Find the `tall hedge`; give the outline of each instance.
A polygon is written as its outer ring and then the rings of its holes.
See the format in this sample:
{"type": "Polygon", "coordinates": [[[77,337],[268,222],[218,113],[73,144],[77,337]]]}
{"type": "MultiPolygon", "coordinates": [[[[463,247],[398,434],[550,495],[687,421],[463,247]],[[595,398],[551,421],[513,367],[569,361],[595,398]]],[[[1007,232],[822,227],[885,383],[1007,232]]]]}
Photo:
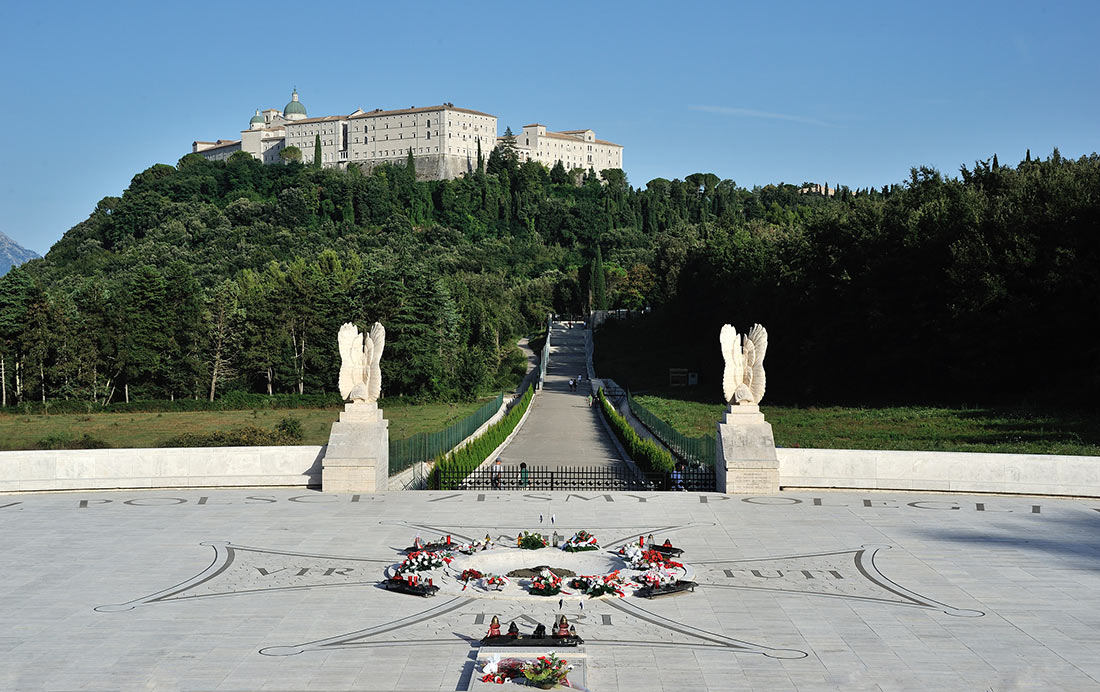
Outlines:
{"type": "Polygon", "coordinates": [[[534,386],[529,386],[518,403],[500,420],[489,427],[483,435],[462,448],[453,451],[443,456],[436,463],[429,478],[429,489],[440,489],[442,473],[460,472],[463,478],[478,468],[488,457],[514,430],[527,409],[534,394],[534,386]]]}
{"type": "Polygon", "coordinates": [[[604,415],[614,433],[630,456],[645,471],[672,472],[675,468],[675,462],[671,454],[649,439],[641,437],[618,411],[612,405],[605,395],[602,387],[596,392],[604,415]]]}

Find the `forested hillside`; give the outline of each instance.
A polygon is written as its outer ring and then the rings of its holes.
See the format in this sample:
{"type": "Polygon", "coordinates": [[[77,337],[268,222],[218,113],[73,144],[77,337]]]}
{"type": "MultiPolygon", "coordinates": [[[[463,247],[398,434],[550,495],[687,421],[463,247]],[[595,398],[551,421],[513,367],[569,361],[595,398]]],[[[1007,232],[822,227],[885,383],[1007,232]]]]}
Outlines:
{"type": "Polygon", "coordinates": [[[717,326],[765,322],[771,335],[769,397],[785,401],[1042,399],[1067,393],[1084,398],[1096,394],[1100,351],[1083,333],[1096,321],[1100,158],[1027,160],[1012,168],[982,161],[953,178],[918,168],[907,182],[877,190],[830,189],[828,194],[783,184],[748,190],[706,173],[631,188],[621,171],[583,172],[518,163],[506,147],[461,180],[417,182],[408,166],[383,166],[370,174],[290,165],[265,167],[242,153],[221,164],[188,154],[174,167],[159,164],[137,175],[122,196],[105,198],[46,255],[0,278],[0,352],[7,403],[63,399],[206,398],[230,391],[320,394],[333,389],[339,362],[334,336],[341,321],[386,324],[385,394],[433,398],[467,397],[498,384],[524,367],[513,340],[541,323],[548,311],[574,313],[593,307],[654,308],[640,326],[607,330],[607,344],[619,337],[640,360],[616,374],[630,384],[663,381],[669,367],[690,367],[717,382],[717,326]]]}

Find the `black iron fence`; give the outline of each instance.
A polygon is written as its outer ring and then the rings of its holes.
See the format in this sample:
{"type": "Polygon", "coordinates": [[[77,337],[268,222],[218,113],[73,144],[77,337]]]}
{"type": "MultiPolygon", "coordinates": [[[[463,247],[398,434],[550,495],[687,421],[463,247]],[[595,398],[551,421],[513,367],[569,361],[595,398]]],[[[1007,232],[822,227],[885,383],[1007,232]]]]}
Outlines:
{"type": "Polygon", "coordinates": [[[497,468],[491,466],[479,469],[468,476],[456,471],[441,471],[440,476],[440,490],[503,490],[536,491],[554,490],[573,491],[678,491],[709,492],[715,490],[715,477],[712,469],[637,473],[625,466],[591,467],[534,467],[522,468],[510,465],[497,468]]]}
{"type": "Polygon", "coordinates": [[[676,456],[694,464],[714,468],[716,461],[716,435],[708,436],[692,437],[682,434],[638,402],[627,391],[626,398],[631,411],[638,420],[676,456]]]}

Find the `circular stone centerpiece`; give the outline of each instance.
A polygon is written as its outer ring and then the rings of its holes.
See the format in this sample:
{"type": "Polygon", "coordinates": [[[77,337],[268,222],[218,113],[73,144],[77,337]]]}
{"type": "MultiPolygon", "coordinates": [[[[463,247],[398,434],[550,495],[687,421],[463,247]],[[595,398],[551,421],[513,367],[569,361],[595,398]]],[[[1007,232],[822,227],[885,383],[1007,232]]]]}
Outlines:
{"type": "Polygon", "coordinates": [[[592,551],[572,553],[549,547],[537,550],[529,550],[514,548],[498,548],[466,555],[457,554],[449,568],[460,575],[464,569],[475,569],[481,572],[502,575],[517,572],[516,578],[529,578],[536,573],[536,568],[546,567],[559,576],[564,577],[603,574],[626,567],[626,562],[617,556],[603,551],[592,551]],[[532,570],[532,574],[525,574],[526,570],[532,570]]]}
{"type": "MultiPolygon", "coordinates": [[[[467,555],[456,553],[453,560],[446,568],[447,577],[434,582],[441,587],[441,593],[461,593],[464,597],[497,599],[543,601],[548,597],[529,593],[528,589],[532,578],[544,567],[567,581],[574,575],[604,575],[626,567],[625,561],[617,555],[603,551],[592,551],[573,553],[550,547],[534,550],[498,547],[493,549],[467,555]],[[475,570],[484,575],[508,576],[508,582],[500,588],[486,588],[477,580],[472,580],[470,587],[460,579],[465,570],[475,570]]],[[[563,591],[568,595],[571,590],[567,588],[563,591]]]]}

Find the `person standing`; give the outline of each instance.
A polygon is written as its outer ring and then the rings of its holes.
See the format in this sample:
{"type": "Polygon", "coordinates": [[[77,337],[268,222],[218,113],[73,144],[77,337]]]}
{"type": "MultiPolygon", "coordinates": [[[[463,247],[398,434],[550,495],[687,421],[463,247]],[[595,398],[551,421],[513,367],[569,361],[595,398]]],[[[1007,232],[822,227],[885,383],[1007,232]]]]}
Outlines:
{"type": "Polygon", "coordinates": [[[501,460],[498,456],[491,468],[490,474],[491,476],[491,484],[493,489],[500,489],[502,481],[502,471],[503,469],[501,460]]]}

